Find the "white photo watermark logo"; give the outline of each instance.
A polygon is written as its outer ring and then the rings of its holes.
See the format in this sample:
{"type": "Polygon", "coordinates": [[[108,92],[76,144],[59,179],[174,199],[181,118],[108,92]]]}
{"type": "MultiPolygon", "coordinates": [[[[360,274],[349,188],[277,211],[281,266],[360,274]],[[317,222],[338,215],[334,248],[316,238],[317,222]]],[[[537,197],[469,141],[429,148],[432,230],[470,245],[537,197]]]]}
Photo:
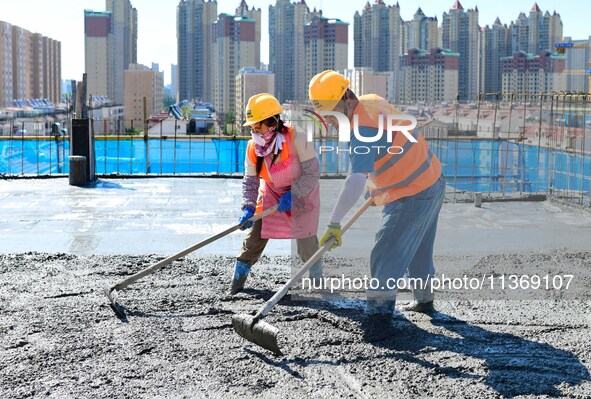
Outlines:
{"type": "Polygon", "coordinates": [[[314,141],[314,125],[322,132],[323,128],[327,133],[329,124],[336,127],[338,131],[338,142],[343,142],[347,143],[351,141],[351,134],[353,134],[356,140],[367,145],[356,145],[353,147],[343,148],[333,145],[321,145],[318,149],[320,154],[330,152],[345,152],[359,154],[367,154],[374,150],[379,154],[383,151],[393,155],[398,155],[404,153],[404,148],[397,145],[393,145],[394,133],[399,132],[411,143],[416,143],[418,139],[411,133],[417,127],[417,120],[413,116],[404,114],[380,114],[378,118],[378,125],[375,129],[377,133],[373,136],[369,137],[360,133],[360,128],[359,115],[353,114],[353,125],[352,129],[349,118],[345,114],[335,111],[315,111],[308,109],[303,109],[303,115],[315,123],[309,126],[306,130],[308,143],[314,141]],[[386,141],[391,145],[370,145],[373,143],[377,143],[382,139],[384,134],[386,134],[386,141]]]}

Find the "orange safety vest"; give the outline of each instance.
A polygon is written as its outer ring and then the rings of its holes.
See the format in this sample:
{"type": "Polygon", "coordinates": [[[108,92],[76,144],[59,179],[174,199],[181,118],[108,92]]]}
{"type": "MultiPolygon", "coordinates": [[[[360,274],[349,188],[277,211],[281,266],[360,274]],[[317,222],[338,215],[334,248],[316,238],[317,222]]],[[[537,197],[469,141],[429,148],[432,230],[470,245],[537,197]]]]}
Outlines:
{"type": "MultiPolygon", "coordinates": [[[[256,214],[277,204],[281,196],[286,193],[301,176],[301,166],[298,153],[294,141],[294,132],[289,127],[281,151],[272,167],[270,163],[272,156],[265,157],[265,161],[260,172],[260,176],[263,180],[258,193],[256,214]]],[[[261,232],[261,238],[275,238],[282,239],[311,237],[317,234],[320,208],[320,187],[318,181],[308,195],[294,200],[294,206],[291,211],[283,212],[267,216],[263,221],[261,232]]],[[[257,157],[254,143],[251,139],[247,148],[247,161],[256,166],[257,157]]]]}
{"type": "MultiPolygon", "coordinates": [[[[393,133],[393,142],[390,148],[394,147],[391,155],[388,151],[374,163],[374,171],[369,174],[367,185],[376,205],[384,205],[402,198],[418,194],[433,185],[441,175],[441,163],[431,150],[421,133],[416,128],[411,132],[417,142],[413,143],[403,134],[399,132],[393,133]],[[397,154],[400,148],[404,148],[404,152],[397,154]]],[[[374,94],[359,96],[359,103],[353,112],[358,115],[359,125],[378,129],[379,125],[379,118],[389,114],[400,114],[402,113],[381,97],[374,94]]],[[[385,129],[386,121],[382,125],[385,129]]]]}
{"type": "MultiPolygon", "coordinates": [[[[279,163],[284,161],[288,159],[291,155],[288,143],[291,143],[293,139],[293,130],[288,127],[287,129],[288,133],[285,138],[287,140],[283,143],[281,151],[274,163],[279,163]]],[[[254,140],[249,140],[247,146],[246,155],[251,163],[255,166],[257,163],[257,156],[255,150],[255,145],[254,140]]],[[[263,164],[259,176],[261,178],[266,182],[272,183],[268,169],[272,165],[267,165],[267,162],[263,162],[263,164]]],[[[256,204],[255,215],[263,211],[262,194],[262,188],[259,192],[259,197],[256,204]]]]}
{"type": "MultiPolygon", "coordinates": [[[[293,137],[293,130],[288,127],[287,129],[288,133],[285,138],[286,140],[282,146],[281,151],[278,155],[278,158],[274,161],[277,163],[281,162],[289,158],[290,152],[288,142],[292,143],[293,137]]],[[[247,149],[246,153],[249,160],[253,165],[257,165],[257,156],[255,150],[255,145],[254,140],[249,140],[247,145],[247,149]]],[[[263,179],[268,182],[271,182],[266,162],[263,162],[262,168],[260,172],[259,177],[263,179]]]]}

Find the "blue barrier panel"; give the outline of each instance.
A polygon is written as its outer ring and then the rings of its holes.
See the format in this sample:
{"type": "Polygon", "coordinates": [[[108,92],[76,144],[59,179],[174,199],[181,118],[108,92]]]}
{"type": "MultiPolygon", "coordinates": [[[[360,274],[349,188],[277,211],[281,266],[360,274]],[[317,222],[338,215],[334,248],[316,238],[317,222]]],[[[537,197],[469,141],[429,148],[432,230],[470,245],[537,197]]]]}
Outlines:
{"type": "Polygon", "coordinates": [[[111,174],[115,173],[124,174],[138,174],[145,173],[145,144],[143,140],[122,139],[120,140],[95,140],[96,164],[96,174],[111,174]]]}
{"type": "Polygon", "coordinates": [[[248,141],[244,140],[227,140],[213,139],[216,149],[218,155],[219,163],[218,173],[244,173],[244,163],[246,154],[246,150],[248,141]]]}
{"type": "MultiPolygon", "coordinates": [[[[562,150],[542,148],[501,140],[467,140],[463,141],[441,140],[432,140],[428,143],[440,160],[449,185],[461,190],[488,192],[546,192],[551,189],[582,192],[588,195],[590,189],[591,155],[575,154],[562,150]]],[[[127,138],[118,140],[96,140],[96,174],[103,174],[168,174],[238,174],[243,173],[247,141],[236,139],[207,139],[200,137],[192,137],[175,140],[170,136],[165,139],[152,138],[148,140],[127,138]],[[149,163],[146,159],[146,144],[148,148],[149,163]]],[[[26,174],[33,175],[67,174],[69,166],[69,141],[62,141],[20,138],[0,140],[0,173],[10,175],[26,174]]],[[[313,145],[319,157],[320,167],[323,174],[346,174],[349,167],[348,144],[334,141],[314,141],[313,145]]]]}
{"type": "Polygon", "coordinates": [[[38,140],[17,139],[15,140],[0,140],[0,173],[11,175],[18,175],[22,174],[31,175],[44,175],[65,173],[69,173],[68,159],[69,161],[69,143],[66,141],[44,140],[38,140]]]}
{"type": "Polygon", "coordinates": [[[346,174],[349,169],[349,153],[348,151],[349,147],[348,143],[344,143],[333,140],[326,140],[324,141],[315,141],[314,146],[319,158],[320,167],[321,173],[342,174],[346,174]]]}

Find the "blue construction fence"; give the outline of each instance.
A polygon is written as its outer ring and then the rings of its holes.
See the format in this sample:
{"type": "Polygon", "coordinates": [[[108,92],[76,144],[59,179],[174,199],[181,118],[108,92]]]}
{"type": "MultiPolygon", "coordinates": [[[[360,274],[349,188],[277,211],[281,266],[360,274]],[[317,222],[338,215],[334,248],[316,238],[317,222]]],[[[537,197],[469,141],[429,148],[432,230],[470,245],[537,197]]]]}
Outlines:
{"type": "MultiPolygon", "coordinates": [[[[431,147],[441,161],[449,185],[456,189],[477,192],[520,192],[531,193],[557,191],[576,192],[589,197],[591,176],[591,154],[539,147],[505,140],[435,140],[429,141],[431,147]]],[[[247,141],[243,139],[207,138],[184,140],[128,138],[124,139],[99,139],[95,141],[97,175],[183,175],[206,174],[234,175],[243,173],[247,141]]],[[[0,140],[0,175],[52,175],[69,174],[69,140],[63,139],[21,137],[0,140]]],[[[322,175],[346,175],[349,167],[349,153],[345,144],[332,141],[314,142],[320,161],[322,175]],[[333,151],[319,151],[321,147],[332,147],[333,151]]]]}

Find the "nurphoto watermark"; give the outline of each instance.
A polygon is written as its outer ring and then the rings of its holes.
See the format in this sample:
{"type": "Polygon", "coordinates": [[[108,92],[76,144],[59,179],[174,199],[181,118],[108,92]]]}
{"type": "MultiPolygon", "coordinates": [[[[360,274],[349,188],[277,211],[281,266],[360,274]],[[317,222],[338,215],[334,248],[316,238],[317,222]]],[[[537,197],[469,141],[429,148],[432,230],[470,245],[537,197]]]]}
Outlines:
{"type": "Polygon", "coordinates": [[[375,129],[375,135],[369,136],[360,132],[360,126],[359,115],[354,114],[352,118],[352,127],[350,120],[344,113],[335,111],[315,111],[308,109],[303,109],[299,120],[308,122],[305,127],[308,142],[314,142],[316,130],[328,132],[330,125],[338,131],[336,136],[338,143],[350,143],[352,135],[360,144],[343,148],[336,145],[319,145],[318,150],[319,154],[332,152],[337,153],[346,152],[350,154],[368,154],[374,151],[380,154],[402,155],[406,149],[399,145],[393,145],[396,132],[402,134],[409,143],[418,143],[418,133],[414,131],[418,123],[414,116],[400,113],[394,114],[380,114],[375,129]],[[384,134],[388,145],[370,145],[378,142],[383,143],[384,134]]]}
{"type": "Polygon", "coordinates": [[[349,291],[404,290],[408,291],[425,290],[432,294],[436,291],[441,292],[445,291],[449,293],[458,292],[473,292],[506,293],[520,291],[545,295],[551,291],[566,293],[575,287],[575,275],[571,274],[557,273],[532,274],[496,273],[477,275],[447,275],[443,273],[438,275],[421,278],[404,277],[398,278],[389,278],[383,281],[367,275],[352,277],[343,274],[335,276],[316,278],[303,277],[301,281],[302,290],[307,291],[321,290],[332,294],[342,291],[349,291]]]}

